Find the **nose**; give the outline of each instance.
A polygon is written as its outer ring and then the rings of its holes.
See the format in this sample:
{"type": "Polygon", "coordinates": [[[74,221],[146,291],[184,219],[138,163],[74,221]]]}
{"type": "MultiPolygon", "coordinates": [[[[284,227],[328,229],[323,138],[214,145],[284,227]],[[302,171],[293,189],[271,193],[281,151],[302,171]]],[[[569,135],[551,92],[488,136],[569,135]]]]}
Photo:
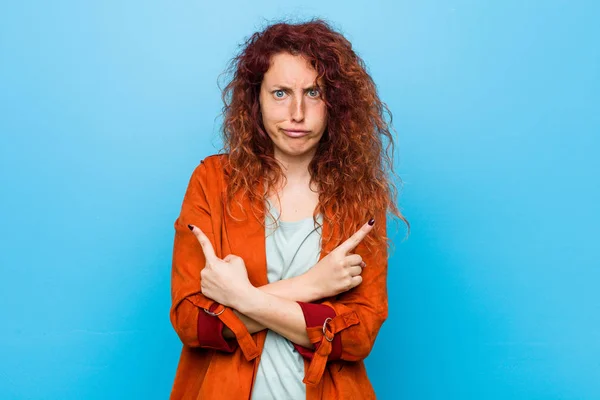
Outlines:
{"type": "Polygon", "coordinates": [[[300,98],[296,97],[294,97],[294,98],[290,105],[290,111],[291,119],[295,122],[302,122],[304,118],[304,103],[303,98],[301,95],[300,98]]]}

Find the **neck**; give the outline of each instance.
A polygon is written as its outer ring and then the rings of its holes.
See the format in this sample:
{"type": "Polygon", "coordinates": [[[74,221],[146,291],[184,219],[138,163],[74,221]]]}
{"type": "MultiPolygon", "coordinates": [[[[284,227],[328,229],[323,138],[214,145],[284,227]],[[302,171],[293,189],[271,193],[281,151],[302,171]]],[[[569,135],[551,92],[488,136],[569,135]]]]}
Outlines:
{"type": "Polygon", "coordinates": [[[310,175],[308,167],[315,153],[313,152],[304,155],[291,157],[284,154],[279,154],[275,152],[274,156],[281,166],[288,183],[293,183],[310,182],[310,175]]]}

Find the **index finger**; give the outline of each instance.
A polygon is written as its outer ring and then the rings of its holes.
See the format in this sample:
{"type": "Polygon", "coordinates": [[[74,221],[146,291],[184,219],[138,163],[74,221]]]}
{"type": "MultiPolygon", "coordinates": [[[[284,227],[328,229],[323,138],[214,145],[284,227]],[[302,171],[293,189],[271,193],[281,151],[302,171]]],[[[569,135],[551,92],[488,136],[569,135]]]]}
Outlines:
{"type": "Polygon", "coordinates": [[[219,259],[218,258],[215,253],[212,244],[207,236],[203,233],[201,229],[193,225],[189,224],[188,223],[188,227],[197,238],[203,250],[205,257],[208,262],[213,262],[219,259]]]}
{"type": "Polygon", "coordinates": [[[351,251],[366,237],[369,232],[373,229],[374,219],[372,219],[366,223],[356,232],[349,238],[337,247],[346,253],[351,251]]]}

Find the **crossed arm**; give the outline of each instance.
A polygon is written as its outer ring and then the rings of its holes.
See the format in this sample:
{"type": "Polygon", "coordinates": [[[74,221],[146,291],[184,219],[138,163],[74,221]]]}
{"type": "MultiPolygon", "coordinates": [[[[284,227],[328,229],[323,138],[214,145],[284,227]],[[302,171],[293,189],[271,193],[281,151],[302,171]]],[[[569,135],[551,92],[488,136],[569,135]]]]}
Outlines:
{"type": "MultiPolygon", "coordinates": [[[[256,288],[249,282],[244,261],[239,256],[229,255],[222,259],[216,256],[211,241],[199,228],[189,225],[201,246],[206,260],[205,266],[201,273],[201,288],[204,295],[235,310],[238,317],[244,324],[250,333],[267,328],[272,330],[296,344],[311,349],[313,345],[308,337],[307,332],[307,313],[320,316],[319,320],[324,322],[327,317],[333,318],[335,314],[330,307],[321,305],[309,307],[305,302],[309,302],[340,293],[356,286],[362,282],[362,258],[355,254],[348,255],[364,238],[372,230],[374,221],[365,224],[351,237],[331,252],[303,275],[256,288]]],[[[234,337],[233,332],[223,332],[224,337],[234,337]]]]}
{"type": "MultiPolygon", "coordinates": [[[[305,333],[306,329],[306,324],[301,324],[304,320],[302,311],[297,302],[305,302],[309,303],[320,299],[324,296],[319,295],[317,289],[309,285],[305,276],[302,275],[274,282],[257,288],[267,296],[256,296],[255,299],[259,299],[262,302],[271,300],[276,302],[280,299],[273,299],[273,296],[291,301],[287,308],[292,305],[293,313],[296,321],[290,322],[298,328],[297,332],[301,335],[292,335],[299,336],[296,340],[291,340],[289,336],[283,335],[293,342],[308,348],[313,347],[305,333]]],[[[234,308],[234,312],[243,323],[251,334],[261,331],[265,329],[269,329],[266,324],[273,325],[268,323],[264,324],[260,323],[234,308]]],[[[225,325],[222,331],[224,338],[231,339],[235,337],[232,331],[225,325]]],[[[252,308],[258,308],[259,302],[247,305],[250,311],[246,310],[247,315],[253,314],[252,308]]],[[[256,319],[262,319],[259,315],[256,319]]],[[[279,329],[280,332],[286,329],[279,329]]]]}
{"type": "MultiPolygon", "coordinates": [[[[251,334],[264,329],[270,329],[285,337],[293,343],[307,348],[312,349],[313,345],[310,341],[306,332],[307,325],[301,308],[295,299],[278,294],[276,289],[274,294],[268,292],[274,288],[263,287],[255,290],[253,295],[248,296],[244,304],[240,303],[234,310],[251,334]]],[[[225,337],[234,337],[233,333],[228,329],[223,333],[225,337]]],[[[285,281],[279,281],[283,283],[289,283],[285,281]]]]}

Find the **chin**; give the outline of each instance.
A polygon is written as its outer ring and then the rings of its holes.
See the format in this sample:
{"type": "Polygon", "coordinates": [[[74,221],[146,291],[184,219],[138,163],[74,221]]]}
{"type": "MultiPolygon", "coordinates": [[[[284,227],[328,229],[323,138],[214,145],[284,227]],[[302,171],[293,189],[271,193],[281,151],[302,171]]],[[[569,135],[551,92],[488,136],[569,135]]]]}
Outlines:
{"type": "Polygon", "coordinates": [[[301,146],[297,146],[299,147],[278,147],[277,150],[280,153],[295,157],[301,157],[306,155],[311,154],[316,150],[316,146],[307,147],[301,146]]]}

